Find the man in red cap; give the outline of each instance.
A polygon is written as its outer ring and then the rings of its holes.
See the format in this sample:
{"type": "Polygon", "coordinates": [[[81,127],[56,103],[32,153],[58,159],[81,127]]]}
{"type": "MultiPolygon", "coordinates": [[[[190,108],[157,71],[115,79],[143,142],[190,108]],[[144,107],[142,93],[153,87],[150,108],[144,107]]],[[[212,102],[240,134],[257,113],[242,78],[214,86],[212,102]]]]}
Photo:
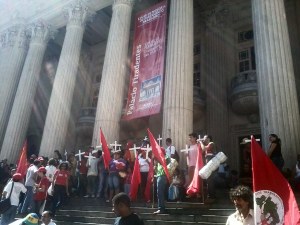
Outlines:
{"type": "Polygon", "coordinates": [[[45,167],[40,167],[37,172],[38,172],[38,176],[40,177],[40,182],[35,184],[35,190],[34,199],[33,212],[40,216],[40,210],[46,198],[46,194],[49,186],[50,186],[50,183],[47,177],[46,176],[46,171],[45,167]]]}
{"type": "Polygon", "coordinates": [[[15,173],[12,177],[12,179],[8,182],[3,191],[2,195],[2,199],[5,199],[9,197],[10,195],[11,206],[7,211],[2,214],[1,219],[1,224],[8,224],[14,220],[17,210],[17,208],[19,204],[19,197],[21,192],[26,193],[26,189],[24,185],[20,182],[22,179],[22,175],[19,173],[15,173]],[[10,194],[11,192],[11,196],[10,194]]]}

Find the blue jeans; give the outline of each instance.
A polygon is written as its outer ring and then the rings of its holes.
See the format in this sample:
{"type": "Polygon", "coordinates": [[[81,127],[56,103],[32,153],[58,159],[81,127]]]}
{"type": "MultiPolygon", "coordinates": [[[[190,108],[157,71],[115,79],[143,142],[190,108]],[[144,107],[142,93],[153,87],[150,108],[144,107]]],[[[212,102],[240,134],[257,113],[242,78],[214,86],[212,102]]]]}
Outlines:
{"type": "Polygon", "coordinates": [[[12,205],[6,212],[2,214],[1,218],[1,222],[0,224],[3,225],[7,225],[12,222],[13,222],[17,211],[17,206],[12,205]]]}
{"type": "Polygon", "coordinates": [[[109,173],[108,180],[109,189],[112,190],[119,190],[120,185],[120,181],[119,178],[118,173],[111,173],[110,175],[109,173]]]}
{"type": "Polygon", "coordinates": [[[164,175],[160,176],[158,176],[157,179],[157,193],[158,205],[158,209],[162,212],[166,211],[165,210],[165,190],[167,182],[166,176],[164,175]]]}
{"type": "Polygon", "coordinates": [[[29,208],[32,208],[33,204],[33,187],[31,186],[25,186],[27,190],[24,201],[21,211],[21,213],[27,213],[29,212],[29,208]]]}
{"type": "Polygon", "coordinates": [[[100,197],[107,197],[107,185],[108,187],[107,177],[108,175],[106,171],[102,172],[99,175],[98,191],[97,193],[99,196],[100,197]]]}

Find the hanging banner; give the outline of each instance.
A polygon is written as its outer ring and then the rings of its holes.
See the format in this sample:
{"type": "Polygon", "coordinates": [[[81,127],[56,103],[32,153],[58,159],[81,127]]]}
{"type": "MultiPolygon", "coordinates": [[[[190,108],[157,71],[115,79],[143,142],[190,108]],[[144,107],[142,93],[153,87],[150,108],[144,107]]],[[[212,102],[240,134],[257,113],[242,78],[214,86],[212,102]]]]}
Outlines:
{"type": "Polygon", "coordinates": [[[131,77],[130,79],[126,109],[123,119],[128,120],[147,116],[159,113],[161,106],[163,90],[164,61],[165,55],[166,28],[167,10],[167,1],[162,1],[162,2],[148,9],[137,14],[135,20],[135,30],[133,44],[133,48],[131,68],[131,77]]]}

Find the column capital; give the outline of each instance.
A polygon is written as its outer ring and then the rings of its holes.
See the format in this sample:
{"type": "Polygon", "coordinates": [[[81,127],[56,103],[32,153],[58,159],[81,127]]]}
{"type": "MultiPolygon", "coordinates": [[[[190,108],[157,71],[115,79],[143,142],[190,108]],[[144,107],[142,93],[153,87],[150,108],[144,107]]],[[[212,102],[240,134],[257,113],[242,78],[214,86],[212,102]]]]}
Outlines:
{"type": "Polygon", "coordinates": [[[209,27],[214,27],[218,28],[230,26],[232,24],[233,18],[233,13],[231,7],[232,3],[229,2],[231,1],[225,1],[223,0],[212,9],[205,11],[202,15],[206,22],[206,26],[209,27]]]}
{"type": "Polygon", "coordinates": [[[28,27],[28,32],[31,37],[31,43],[42,44],[48,43],[49,39],[54,38],[55,34],[56,34],[56,30],[53,30],[50,25],[42,21],[39,21],[32,24],[28,27]]]}
{"type": "Polygon", "coordinates": [[[28,48],[28,44],[29,38],[27,34],[26,33],[26,28],[24,24],[16,24],[6,29],[1,35],[1,47],[5,48],[8,47],[13,47],[16,45],[20,48],[28,48]]]}
{"type": "Polygon", "coordinates": [[[79,26],[85,26],[86,21],[92,18],[95,13],[95,12],[89,9],[87,5],[86,6],[82,0],[77,0],[75,4],[74,3],[72,4],[68,7],[64,9],[64,12],[65,16],[68,20],[68,25],[79,26]]]}
{"type": "Polygon", "coordinates": [[[114,0],[113,7],[120,5],[126,5],[132,7],[135,1],[136,0],[114,0]]]}

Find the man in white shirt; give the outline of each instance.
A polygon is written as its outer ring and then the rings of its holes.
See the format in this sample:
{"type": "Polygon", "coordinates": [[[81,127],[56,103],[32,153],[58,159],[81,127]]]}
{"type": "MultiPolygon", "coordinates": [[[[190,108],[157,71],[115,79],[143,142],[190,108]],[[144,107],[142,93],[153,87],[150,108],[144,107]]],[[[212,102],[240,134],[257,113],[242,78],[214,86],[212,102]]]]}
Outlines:
{"type": "Polygon", "coordinates": [[[254,225],[254,221],[253,200],[253,194],[249,187],[241,185],[230,191],[230,198],[233,202],[235,206],[236,210],[236,212],[230,215],[227,220],[226,225],[254,225]]]}
{"type": "Polygon", "coordinates": [[[166,141],[166,147],[167,145],[166,152],[166,156],[170,158],[174,158],[175,156],[175,151],[176,151],[174,146],[172,144],[172,140],[171,138],[167,138],[166,141]]]}
{"type": "Polygon", "coordinates": [[[53,215],[51,211],[44,211],[42,214],[41,219],[43,223],[40,225],[55,225],[57,224],[53,222],[52,219],[53,215]]]}
{"type": "Polygon", "coordinates": [[[31,209],[33,204],[33,189],[35,185],[37,178],[37,172],[40,165],[40,162],[37,158],[35,161],[34,159],[33,165],[30,166],[27,171],[26,176],[25,186],[27,190],[23,205],[21,211],[21,213],[28,213],[31,211],[28,209],[31,209]]]}

